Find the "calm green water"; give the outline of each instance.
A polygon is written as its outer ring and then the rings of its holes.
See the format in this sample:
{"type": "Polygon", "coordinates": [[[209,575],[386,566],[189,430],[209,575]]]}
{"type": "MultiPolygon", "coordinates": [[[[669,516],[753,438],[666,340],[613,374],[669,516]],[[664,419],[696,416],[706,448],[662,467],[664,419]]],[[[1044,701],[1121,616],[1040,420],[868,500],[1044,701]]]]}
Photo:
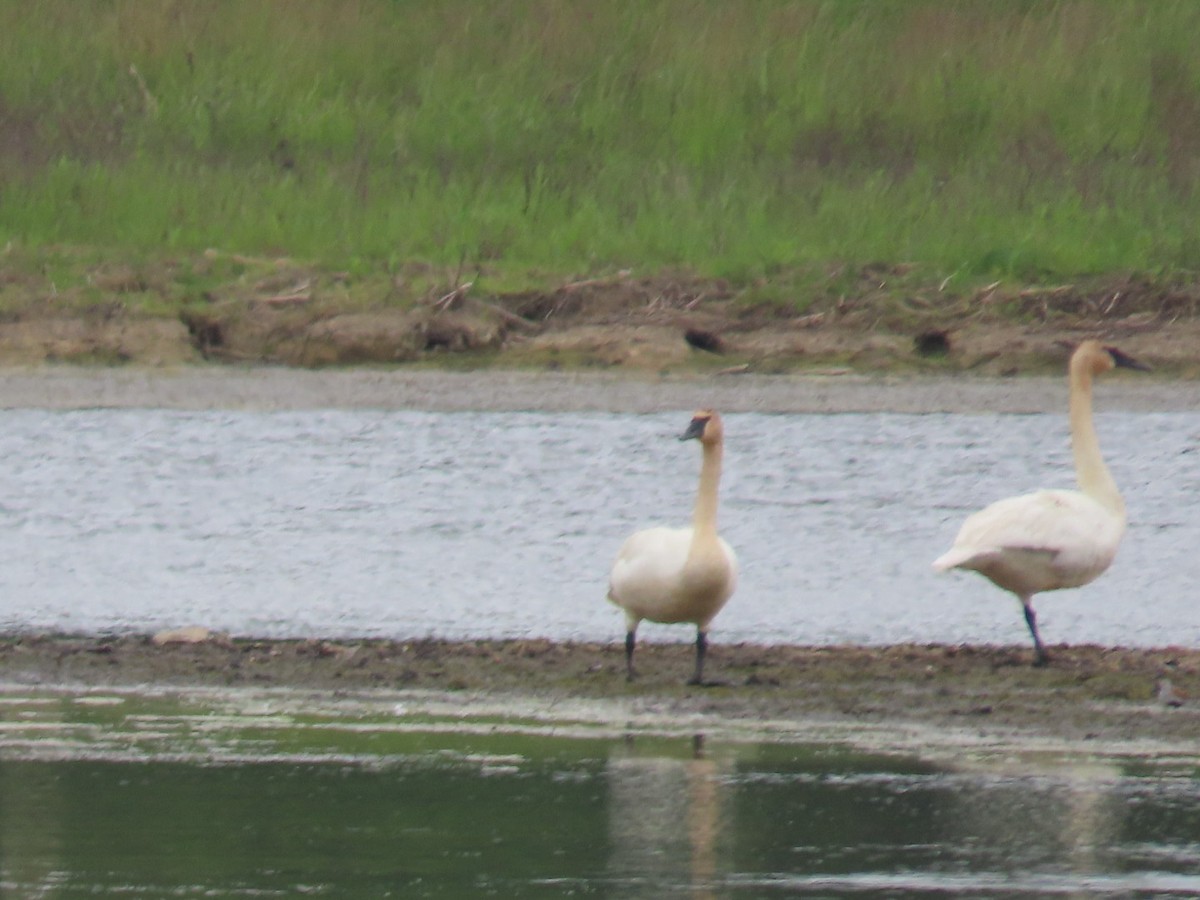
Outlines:
{"type": "Polygon", "coordinates": [[[804,896],[1193,896],[1200,891],[1200,782],[1193,765],[1023,755],[944,757],[936,763],[912,757],[868,754],[830,745],[701,740],[689,735],[412,716],[405,707],[346,701],[342,712],[265,700],[236,711],[209,698],[184,701],[171,697],[23,695],[5,697],[0,720],[0,889],[4,896],[294,897],[505,897],[732,898],[804,896]]]}

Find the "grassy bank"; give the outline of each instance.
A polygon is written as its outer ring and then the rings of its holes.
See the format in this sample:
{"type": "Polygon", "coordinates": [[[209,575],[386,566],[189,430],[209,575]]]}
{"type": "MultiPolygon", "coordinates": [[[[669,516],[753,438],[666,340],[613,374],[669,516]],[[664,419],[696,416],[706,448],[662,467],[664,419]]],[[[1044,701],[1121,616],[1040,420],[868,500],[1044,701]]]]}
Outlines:
{"type": "Polygon", "coordinates": [[[489,266],[497,278],[675,267],[743,282],[776,278],[793,288],[799,273],[836,263],[911,262],[937,277],[1049,279],[1117,270],[1175,274],[1200,267],[1200,60],[1193,52],[1200,5],[1185,1],[1101,2],[644,2],[314,2],[211,3],[182,0],[3,0],[0,14],[0,240],[20,246],[71,245],[153,256],[214,248],[243,253],[284,253],[362,272],[398,269],[415,260],[442,266],[489,266]]]}

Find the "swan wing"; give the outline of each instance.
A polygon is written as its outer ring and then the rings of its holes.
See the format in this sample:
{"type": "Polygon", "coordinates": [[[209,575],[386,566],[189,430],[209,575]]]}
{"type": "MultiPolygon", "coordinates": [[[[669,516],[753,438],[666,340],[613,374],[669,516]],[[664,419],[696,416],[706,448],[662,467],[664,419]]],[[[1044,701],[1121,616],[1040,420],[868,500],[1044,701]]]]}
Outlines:
{"type": "Polygon", "coordinates": [[[1077,586],[1095,578],[1110,565],[1124,530],[1124,520],[1088,496],[1077,491],[1045,490],[999,501],[970,516],[962,526],[952,548],[933,563],[938,571],[956,567],[976,569],[1006,588],[1022,594],[1061,587],[1077,586]]]}
{"type": "Polygon", "coordinates": [[[655,527],[638,531],[627,538],[619,550],[610,574],[609,585],[609,599],[617,605],[644,617],[651,615],[640,610],[652,609],[662,604],[678,590],[691,545],[692,528],[655,527]]]}

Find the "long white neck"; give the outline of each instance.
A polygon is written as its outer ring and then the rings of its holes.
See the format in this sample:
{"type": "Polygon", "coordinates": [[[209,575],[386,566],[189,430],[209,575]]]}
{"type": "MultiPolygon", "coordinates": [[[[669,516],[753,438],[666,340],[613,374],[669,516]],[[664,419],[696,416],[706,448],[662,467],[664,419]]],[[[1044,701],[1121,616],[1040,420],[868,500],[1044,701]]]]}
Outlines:
{"type": "Polygon", "coordinates": [[[704,543],[716,542],[717,537],[717,523],[718,491],[721,469],[723,449],[721,443],[703,444],[703,459],[697,495],[693,515],[693,549],[704,543]]]}
{"type": "Polygon", "coordinates": [[[1069,418],[1074,458],[1078,485],[1082,491],[1116,514],[1125,517],[1125,506],[1116,484],[1102,458],[1093,422],[1092,407],[1092,376],[1086,359],[1072,359],[1069,377],[1069,418]]]}

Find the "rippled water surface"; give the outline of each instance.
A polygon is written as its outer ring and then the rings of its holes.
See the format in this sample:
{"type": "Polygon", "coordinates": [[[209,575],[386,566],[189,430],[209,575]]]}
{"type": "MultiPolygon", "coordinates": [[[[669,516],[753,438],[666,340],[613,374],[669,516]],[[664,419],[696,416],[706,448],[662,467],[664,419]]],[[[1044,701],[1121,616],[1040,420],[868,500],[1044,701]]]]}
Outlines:
{"type": "Polygon", "coordinates": [[[1138,762],[1034,753],[961,753],[952,761],[854,751],[837,746],[713,740],[678,732],[592,730],[517,721],[444,721],[375,700],[272,694],[199,695],[199,702],[169,695],[9,693],[0,708],[0,892],[17,897],[133,896],[236,897],[489,897],[750,898],[804,896],[971,897],[1182,897],[1200,894],[1200,793],[1193,763],[1138,762]]]}
{"type": "MultiPolygon", "coordinates": [[[[622,629],[621,615],[604,600],[608,567],[623,537],[638,526],[688,523],[699,464],[698,446],[676,441],[688,414],[435,413],[360,410],[313,412],[64,411],[0,411],[1,628],[121,631],[197,624],[254,636],[505,636],[614,639],[622,629]]],[[[713,626],[713,641],[830,643],[912,641],[1022,643],[1028,640],[1017,603],[976,575],[932,573],[928,564],[949,545],[964,515],[992,500],[1040,487],[1069,487],[1074,483],[1066,427],[1062,415],[729,415],[720,526],[742,561],[740,589],[713,626]]],[[[1110,413],[1096,418],[1101,443],[1129,507],[1130,529],[1112,570],[1087,588],[1042,596],[1037,605],[1046,641],[1200,645],[1194,590],[1200,576],[1197,444],[1200,416],[1194,413],[1110,413]]],[[[647,638],[690,640],[687,629],[646,625],[647,638]]]]}

